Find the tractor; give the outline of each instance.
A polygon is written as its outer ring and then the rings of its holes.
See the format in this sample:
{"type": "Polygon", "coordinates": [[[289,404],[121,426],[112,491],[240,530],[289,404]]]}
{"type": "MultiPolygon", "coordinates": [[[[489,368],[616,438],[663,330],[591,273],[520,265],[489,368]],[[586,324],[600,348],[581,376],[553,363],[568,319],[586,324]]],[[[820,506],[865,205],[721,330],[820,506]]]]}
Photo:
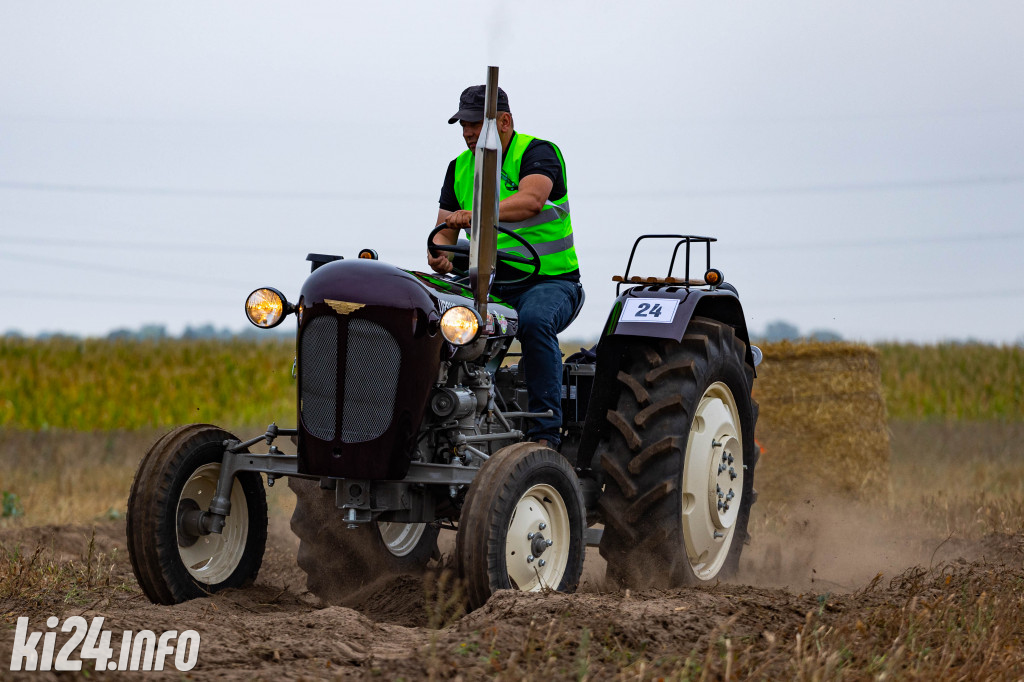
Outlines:
{"type": "MultiPolygon", "coordinates": [[[[298,501],[290,525],[300,540],[297,560],[312,593],[332,604],[384,573],[419,573],[437,555],[440,529],[456,530],[455,562],[469,608],[477,608],[500,589],[574,591],[580,580],[587,546],[599,546],[609,580],[627,587],[694,585],[734,574],[747,534],[758,451],[753,440],[758,407],[750,395],[761,352],[750,343],[738,293],[711,264],[711,236],[643,234],[635,242],[595,351],[570,357],[563,363],[562,442],[558,450],[525,439],[528,419],[525,381],[510,349],[517,332],[518,312],[491,293],[498,263],[526,278],[538,272],[541,259],[527,241],[497,225],[497,191],[501,154],[494,119],[498,69],[490,67],[487,82],[487,116],[477,149],[477,182],[470,240],[442,247],[453,255],[455,271],[442,277],[385,264],[368,248],[354,258],[310,253],[311,271],[293,304],[277,288],[259,288],[246,299],[247,318],[259,328],[273,328],[293,314],[296,324],[297,426],[291,430],[272,424],[262,434],[244,441],[209,423],[181,426],[162,436],[142,459],[132,484],[127,513],[127,539],[133,570],[146,596],[155,603],[173,604],[253,582],[261,565],[267,538],[266,486],[285,476],[298,501]],[[630,274],[639,247],[672,244],[667,274],[658,277],[630,274]],[[522,247],[497,251],[496,234],[503,229],[522,247]],[[285,454],[274,443],[290,437],[298,454],[285,454]],[[706,261],[699,277],[691,277],[691,259],[706,261]]],[[[432,241],[444,223],[428,235],[427,249],[442,249],[432,241]]]]}

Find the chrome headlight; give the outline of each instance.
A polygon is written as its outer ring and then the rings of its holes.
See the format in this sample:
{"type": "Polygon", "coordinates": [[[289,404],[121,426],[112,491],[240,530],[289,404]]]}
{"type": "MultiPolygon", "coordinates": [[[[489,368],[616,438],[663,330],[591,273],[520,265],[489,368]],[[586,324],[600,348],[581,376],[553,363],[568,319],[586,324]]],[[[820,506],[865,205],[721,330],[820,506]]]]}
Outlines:
{"type": "Polygon", "coordinates": [[[252,292],[248,297],[245,304],[246,315],[252,324],[261,328],[272,328],[278,325],[293,308],[278,290],[271,288],[261,288],[252,292]]]}
{"type": "Polygon", "coordinates": [[[452,307],[442,315],[440,322],[440,329],[445,339],[451,343],[458,346],[466,345],[476,340],[483,326],[480,315],[474,309],[464,306],[452,307]]]}

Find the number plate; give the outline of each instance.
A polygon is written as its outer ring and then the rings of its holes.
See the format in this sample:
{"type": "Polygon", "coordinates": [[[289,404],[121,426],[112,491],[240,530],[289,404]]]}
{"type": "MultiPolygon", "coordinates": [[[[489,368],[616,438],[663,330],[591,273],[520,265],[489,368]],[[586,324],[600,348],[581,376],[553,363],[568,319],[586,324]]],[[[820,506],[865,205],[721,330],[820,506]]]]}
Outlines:
{"type": "Polygon", "coordinates": [[[672,322],[679,302],[677,299],[655,298],[634,298],[626,300],[620,318],[620,322],[642,322],[667,324],[672,322]]]}

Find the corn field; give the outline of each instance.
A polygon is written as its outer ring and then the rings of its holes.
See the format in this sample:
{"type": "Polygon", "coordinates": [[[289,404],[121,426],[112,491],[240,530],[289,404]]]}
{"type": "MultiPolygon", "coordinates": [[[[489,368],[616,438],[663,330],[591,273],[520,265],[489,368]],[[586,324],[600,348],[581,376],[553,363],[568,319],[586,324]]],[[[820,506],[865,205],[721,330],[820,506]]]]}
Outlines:
{"type": "MultiPolygon", "coordinates": [[[[61,429],[89,431],[164,428],[183,423],[205,421],[236,426],[261,427],[277,419],[284,425],[295,425],[295,385],[290,373],[295,354],[293,341],[229,341],[163,340],[154,342],[57,339],[42,340],[0,339],[0,427],[32,430],[61,429]]],[[[888,417],[895,419],[922,420],[989,420],[1010,422],[1024,420],[1024,348],[955,343],[930,346],[883,344],[878,346],[888,417]]],[[[774,347],[764,348],[769,359],[774,347]]]]}

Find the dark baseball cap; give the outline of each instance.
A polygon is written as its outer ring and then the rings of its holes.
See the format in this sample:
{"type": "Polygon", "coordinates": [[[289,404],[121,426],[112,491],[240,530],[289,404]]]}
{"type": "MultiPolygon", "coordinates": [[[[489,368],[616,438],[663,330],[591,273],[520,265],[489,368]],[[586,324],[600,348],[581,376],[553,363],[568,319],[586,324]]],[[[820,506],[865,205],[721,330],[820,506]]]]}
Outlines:
{"type": "MultiPolygon", "coordinates": [[[[483,120],[485,104],[485,85],[475,85],[465,89],[460,96],[459,109],[447,122],[452,125],[457,121],[478,122],[483,120]]],[[[497,112],[510,112],[507,94],[499,87],[497,102],[497,112]]]]}

